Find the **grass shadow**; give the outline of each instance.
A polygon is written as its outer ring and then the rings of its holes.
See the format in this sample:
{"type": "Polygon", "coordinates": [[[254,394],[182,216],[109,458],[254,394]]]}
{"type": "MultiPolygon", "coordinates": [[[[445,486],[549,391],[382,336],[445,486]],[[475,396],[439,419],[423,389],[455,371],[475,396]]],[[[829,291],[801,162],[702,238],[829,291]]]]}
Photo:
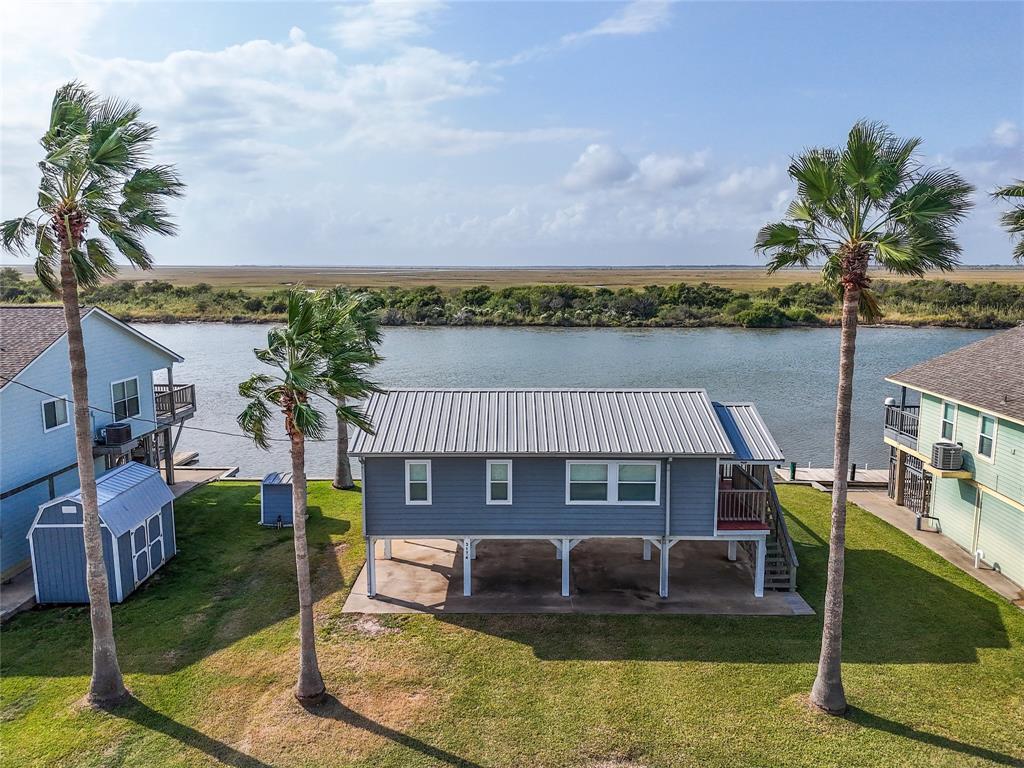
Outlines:
{"type": "Polygon", "coordinates": [[[185,746],[199,750],[219,763],[234,768],[271,768],[267,764],[203,733],[176,721],[151,708],[137,698],[132,697],[129,701],[118,707],[108,711],[111,716],[130,721],[147,730],[163,734],[185,746]]]}
{"type": "Polygon", "coordinates": [[[429,744],[407,734],[397,731],[367,717],[349,708],[332,695],[328,695],[321,704],[305,706],[306,711],[315,716],[334,720],[385,738],[399,746],[417,752],[430,759],[442,764],[464,768],[483,768],[478,764],[429,744]]]}
{"type": "Polygon", "coordinates": [[[862,709],[851,707],[846,716],[849,720],[863,727],[885,732],[895,736],[916,741],[931,747],[935,747],[959,753],[963,755],[988,761],[997,765],[1024,766],[1024,760],[1006,754],[914,728],[882,717],[862,709]]]}
{"type": "MultiPolygon", "coordinates": [[[[532,647],[535,657],[545,660],[640,660],[751,663],[815,663],[818,658],[824,585],[824,547],[802,543],[797,551],[809,576],[801,582],[801,595],[815,608],[816,616],[786,617],[670,615],[525,615],[437,614],[441,621],[532,647]]],[[[843,660],[849,663],[876,664],[948,664],[977,662],[979,648],[1009,649],[1010,639],[998,606],[994,602],[904,558],[879,549],[851,549],[847,551],[847,594],[843,660]]]]}

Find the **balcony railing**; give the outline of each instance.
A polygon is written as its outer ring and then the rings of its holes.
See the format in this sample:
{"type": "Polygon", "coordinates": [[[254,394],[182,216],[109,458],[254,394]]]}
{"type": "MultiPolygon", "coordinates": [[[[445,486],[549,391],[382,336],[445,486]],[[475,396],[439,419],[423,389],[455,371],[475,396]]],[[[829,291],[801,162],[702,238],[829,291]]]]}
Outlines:
{"type": "Polygon", "coordinates": [[[920,406],[885,406],[885,429],[894,431],[898,434],[916,439],[918,435],[920,406]]]}
{"type": "Polygon", "coordinates": [[[195,388],[193,384],[174,385],[174,387],[164,384],[155,384],[154,387],[157,418],[163,420],[173,420],[193,413],[195,409],[195,388]]]}
{"type": "Polygon", "coordinates": [[[733,490],[719,489],[718,518],[719,522],[734,523],[741,522],[762,524],[766,523],[768,500],[768,492],[764,490],[753,489],[733,490]]]}

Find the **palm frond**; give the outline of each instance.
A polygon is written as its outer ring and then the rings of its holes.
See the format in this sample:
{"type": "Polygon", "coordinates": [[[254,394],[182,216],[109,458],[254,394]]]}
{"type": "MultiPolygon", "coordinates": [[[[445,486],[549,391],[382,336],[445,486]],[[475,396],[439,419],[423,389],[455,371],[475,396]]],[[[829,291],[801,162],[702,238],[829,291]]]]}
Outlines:
{"type": "Polygon", "coordinates": [[[260,395],[253,395],[241,414],[237,418],[237,423],[244,432],[249,435],[257,446],[265,450],[270,448],[268,429],[268,424],[271,414],[266,402],[260,395]]]}
{"type": "Polygon", "coordinates": [[[0,226],[0,243],[5,252],[25,256],[29,255],[28,241],[36,235],[37,227],[30,217],[26,216],[5,221],[0,226]]]}
{"type": "Polygon", "coordinates": [[[295,427],[306,438],[312,440],[323,440],[326,434],[326,420],[323,414],[316,408],[307,402],[300,401],[295,403],[291,411],[291,420],[295,427]]]}

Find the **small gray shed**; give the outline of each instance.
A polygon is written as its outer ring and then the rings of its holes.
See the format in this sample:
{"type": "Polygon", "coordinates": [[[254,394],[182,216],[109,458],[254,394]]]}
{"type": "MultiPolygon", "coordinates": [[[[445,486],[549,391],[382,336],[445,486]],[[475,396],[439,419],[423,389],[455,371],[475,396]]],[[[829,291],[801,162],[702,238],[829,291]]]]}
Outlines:
{"type": "MultiPolygon", "coordinates": [[[[121,602],[176,552],[176,541],[172,493],[157,469],[131,461],[97,479],[99,512],[111,602],[121,602]]],[[[88,603],[81,493],[79,489],[67,495],[51,500],[41,505],[28,534],[37,603],[88,603]]]]}
{"type": "Polygon", "coordinates": [[[261,525],[276,527],[292,526],[293,522],[292,473],[270,473],[264,477],[261,487],[261,525]]]}

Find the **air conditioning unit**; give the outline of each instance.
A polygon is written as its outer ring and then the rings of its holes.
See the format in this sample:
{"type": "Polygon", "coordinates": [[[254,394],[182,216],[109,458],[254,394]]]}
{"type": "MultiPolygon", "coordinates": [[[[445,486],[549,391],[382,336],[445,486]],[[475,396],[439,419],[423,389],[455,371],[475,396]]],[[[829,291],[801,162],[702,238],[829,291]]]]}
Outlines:
{"type": "Polygon", "coordinates": [[[962,446],[956,443],[949,441],[938,441],[932,445],[931,459],[930,463],[935,469],[956,471],[961,469],[963,464],[962,446]]]}
{"type": "Polygon", "coordinates": [[[131,423],[114,422],[102,427],[98,431],[98,436],[100,444],[109,445],[121,445],[130,442],[132,439],[131,423]]]}

